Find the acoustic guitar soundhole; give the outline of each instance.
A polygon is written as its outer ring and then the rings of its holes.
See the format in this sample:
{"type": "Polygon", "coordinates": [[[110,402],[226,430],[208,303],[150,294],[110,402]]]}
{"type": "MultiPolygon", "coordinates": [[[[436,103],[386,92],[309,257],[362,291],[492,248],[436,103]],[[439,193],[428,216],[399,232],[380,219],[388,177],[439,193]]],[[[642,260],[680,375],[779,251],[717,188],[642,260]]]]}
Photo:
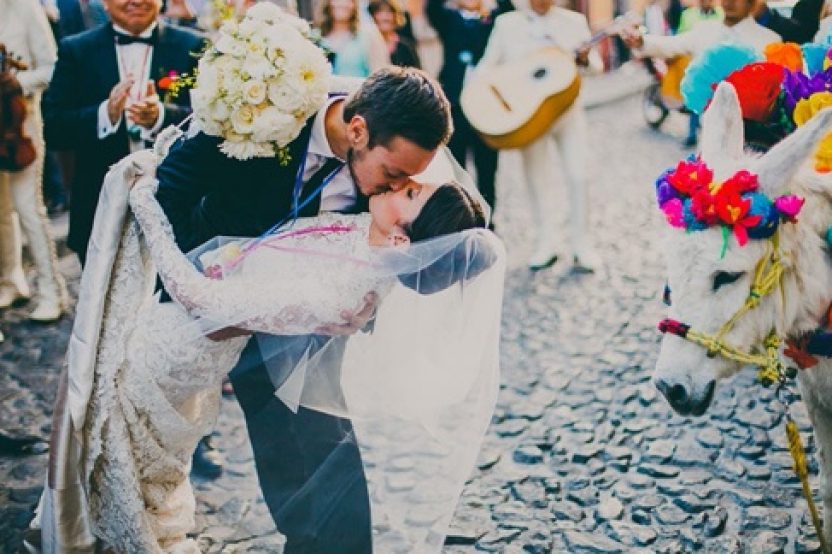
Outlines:
{"type": "Polygon", "coordinates": [[[533,72],[533,78],[538,80],[542,79],[546,76],[548,72],[546,68],[539,68],[533,72]]]}

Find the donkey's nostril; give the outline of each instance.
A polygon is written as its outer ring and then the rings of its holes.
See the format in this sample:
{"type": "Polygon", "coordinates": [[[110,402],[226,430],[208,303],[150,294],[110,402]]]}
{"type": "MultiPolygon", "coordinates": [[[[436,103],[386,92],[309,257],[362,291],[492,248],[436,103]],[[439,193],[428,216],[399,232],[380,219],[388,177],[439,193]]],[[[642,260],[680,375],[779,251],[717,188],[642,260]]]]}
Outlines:
{"type": "Polygon", "coordinates": [[[685,387],[679,384],[675,384],[667,391],[666,396],[671,405],[678,408],[686,406],[688,399],[688,395],[685,387]]]}

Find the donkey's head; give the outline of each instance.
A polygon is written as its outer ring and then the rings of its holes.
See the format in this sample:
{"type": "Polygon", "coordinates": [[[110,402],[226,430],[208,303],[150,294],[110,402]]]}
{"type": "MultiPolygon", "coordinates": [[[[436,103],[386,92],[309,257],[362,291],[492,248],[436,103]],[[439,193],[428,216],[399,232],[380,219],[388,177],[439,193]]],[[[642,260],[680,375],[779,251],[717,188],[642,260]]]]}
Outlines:
{"type": "MultiPolygon", "coordinates": [[[[751,238],[742,247],[723,225],[699,225],[700,230],[667,227],[665,244],[669,287],[672,298],[668,316],[706,335],[716,336],[727,322],[744,306],[749,296],[758,264],[769,257],[774,248],[771,240],[751,238]]],[[[789,191],[790,182],[832,123],[832,110],[825,110],[760,158],[753,158],[743,153],[743,125],[737,96],[731,84],[723,83],[718,87],[713,100],[703,119],[701,159],[713,170],[713,182],[723,182],[745,169],[757,175],[759,192],[772,199],[789,191]]],[[[675,410],[682,414],[702,415],[710,404],[717,379],[735,374],[743,365],[668,332],[664,337],[653,381],[675,410]]],[[[757,351],[771,331],[783,327],[782,296],[776,291],[761,298],[757,306],[738,319],[722,337],[723,341],[745,352],[757,351]]]]}

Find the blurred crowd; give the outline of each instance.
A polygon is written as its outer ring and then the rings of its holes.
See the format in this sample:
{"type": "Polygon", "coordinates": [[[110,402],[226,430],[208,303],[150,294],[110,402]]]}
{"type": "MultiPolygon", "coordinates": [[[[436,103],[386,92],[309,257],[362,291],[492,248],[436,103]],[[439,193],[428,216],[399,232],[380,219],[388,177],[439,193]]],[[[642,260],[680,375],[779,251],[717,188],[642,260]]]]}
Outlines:
{"type": "MultiPolygon", "coordinates": [[[[30,319],[42,322],[57,321],[68,307],[66,288],[59,270],[48,218],[69,210],[70,229],[67,243],[83,264],[103,176],[109,166],[130,152],[146,147],[164,126],[182,121],[189,114],[188,94],[176,94],[175,82],[193,74],[198,53],[224,19],[244,12],[253,0],[39,0],[0,0],[0,43],[29,67],[15,72],[28,110],[24,130],[36,146],[37,159],[25,168],[12,171],[0,170],[0,309],[34,299],[30,319]],[[23,271],[22,244],[25,237],[37,274],[32,288],[23,271]]],[[[547,13],[552,0],[516,0],[524,5],[515,7],[510,0],[407,0],[407,6],[396,0],[299,0],[273,0],[284,8],[311,20],[332,53],[334,73],[362,77],[389,63],[419,67],[438,77],[452,104],[455,130],[449,146],[460,163],[471,162],[484,198],[494,206],[498,155],[472,128],[459,106],[463,84],[484,55],[498,15],[530,6],[541,17],[547,13]]],[[[726,13],[716,0],[693,0],[685,7],[680,0],[649,0],[639,7],[615,2],[615,13],[639,9],[648,36],[690,33],[704,21],[722,21],[726,13]]],[[[725,6],[746,5],[746,14],[787,40],[805,42],[816,36],[825,0],[800,0],[785,13],[756,0],[724,0],[725,6]]],[[[608,51],[624,61],[639,43],[615,38],[608,51]]],[[[539,245],[537,259],[530,262],[532,269],[548,266],[554,258],[552,245],[539,245]]],[[[547,171],[527,153],[527,173],[531,182],[547,171]]],[[[695,144],[698,119],[693,115],[686,144],[695,144]]],[[[585,52],[578,55],[578,64],[593,67],[585,52]]],[[[598,262],[593,254],[586,252],[590,268],[598,262]]],[[[567,179],[579,169],[566,167],[567,179]]],[[[563,151],[566,166],[571,155],[563,151]]]]}

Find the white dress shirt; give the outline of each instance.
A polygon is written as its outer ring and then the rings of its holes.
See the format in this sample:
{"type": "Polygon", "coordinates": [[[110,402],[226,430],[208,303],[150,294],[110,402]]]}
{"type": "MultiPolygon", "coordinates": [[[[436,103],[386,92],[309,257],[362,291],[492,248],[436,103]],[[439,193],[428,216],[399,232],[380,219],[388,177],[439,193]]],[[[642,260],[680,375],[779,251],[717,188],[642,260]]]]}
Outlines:
{"type": "MultiPolygon", "coordinates": [[[[592,37],[586,17],[581,13],[553,6],[543,17],[530,10],[520,10],[503,14],[497,17],[484,54],[478,65],[478,70],[523,59],[530,54],[548,46],[554,46],[568,53],[574,52],[592,37]]],[[[588,70],[592,72],[600,72],[603,68],[603,63],[596,49],[591,49],[588,70]]]]}
{"type": "Polygon", "coordinates": [[[752,18],[748,17],[732,26],[725,25],[723,22],[715,20],[701,21],[694,28],[687,32],[672,36],[657,36],[647,35],[643,37],[644,45],[637,51],[640,56],[657,57],[667,59],[682,55],[687,55],[695,58],[708,48],[722,42],[727,42],[751,47],[761,53],[767,44],[781,41],[781,37],[776,33],[760,25],[752,18]]]}
{"type": "MultiPolygon", "coordinates": [[[[124,45],[115,45],[120,82],[132,77],[135,82],[131,88],[127,106],[134,102],[145,100],[147,83],[151,78],[151,69],[153,54],[153,46],[142,43],[133,43],[124,45]]],[[[98,116],[98,138],[103,139],[117,131],[124,120],[126,121],[126,112],[113,124],[108,116],[107,106],[108,100],[106,99],[99,105],[98,116]]],[[[164,104],[156,97],[159,108],[159,115],[154,125],[150,128],[139,126],[141,133],[141,140],[130,139],[130,151],[134,152],[144,148],[144,141],[153,140],[153,136],[161,128],[165,115],[164,104]]],[[[150,38],[158,25],[154,21],[146,30],[138,35],[143,38],[150,38]]],[[[131,33],[117,25],[113,24],[114,32],[130,35],[131,33]]],[[[128,126],[135,125],[129,122],[128,126]]]]}
{"type": "Polygon", "coordinates": [[[46,89],[50,81],[57,58],[57,48],[45,14],[37,0],[0,0],[0,42],[5,45],[9,53],[19,58],[29,66],[28,70],[17,72],[16,76],[21,85],[25,96],[32,97],[46,89]]]}
{"type": "MultiPolygon", "coordinates": [[[[322,167],[328,158],[337,158],[333,152],[326,136],[325,119],[329,107],[336,102],[345,100],[343,96],[336,96],[329,99],[324,107],[317,112],[312,127],[303,176],[304,183],[308,181],[318,169],[322,167]]],[[[322,190],[320,200],[320,211],[343,211],[352,208],[357,199],[356,188],[348,169],[345,164],[322,190]]]]}

